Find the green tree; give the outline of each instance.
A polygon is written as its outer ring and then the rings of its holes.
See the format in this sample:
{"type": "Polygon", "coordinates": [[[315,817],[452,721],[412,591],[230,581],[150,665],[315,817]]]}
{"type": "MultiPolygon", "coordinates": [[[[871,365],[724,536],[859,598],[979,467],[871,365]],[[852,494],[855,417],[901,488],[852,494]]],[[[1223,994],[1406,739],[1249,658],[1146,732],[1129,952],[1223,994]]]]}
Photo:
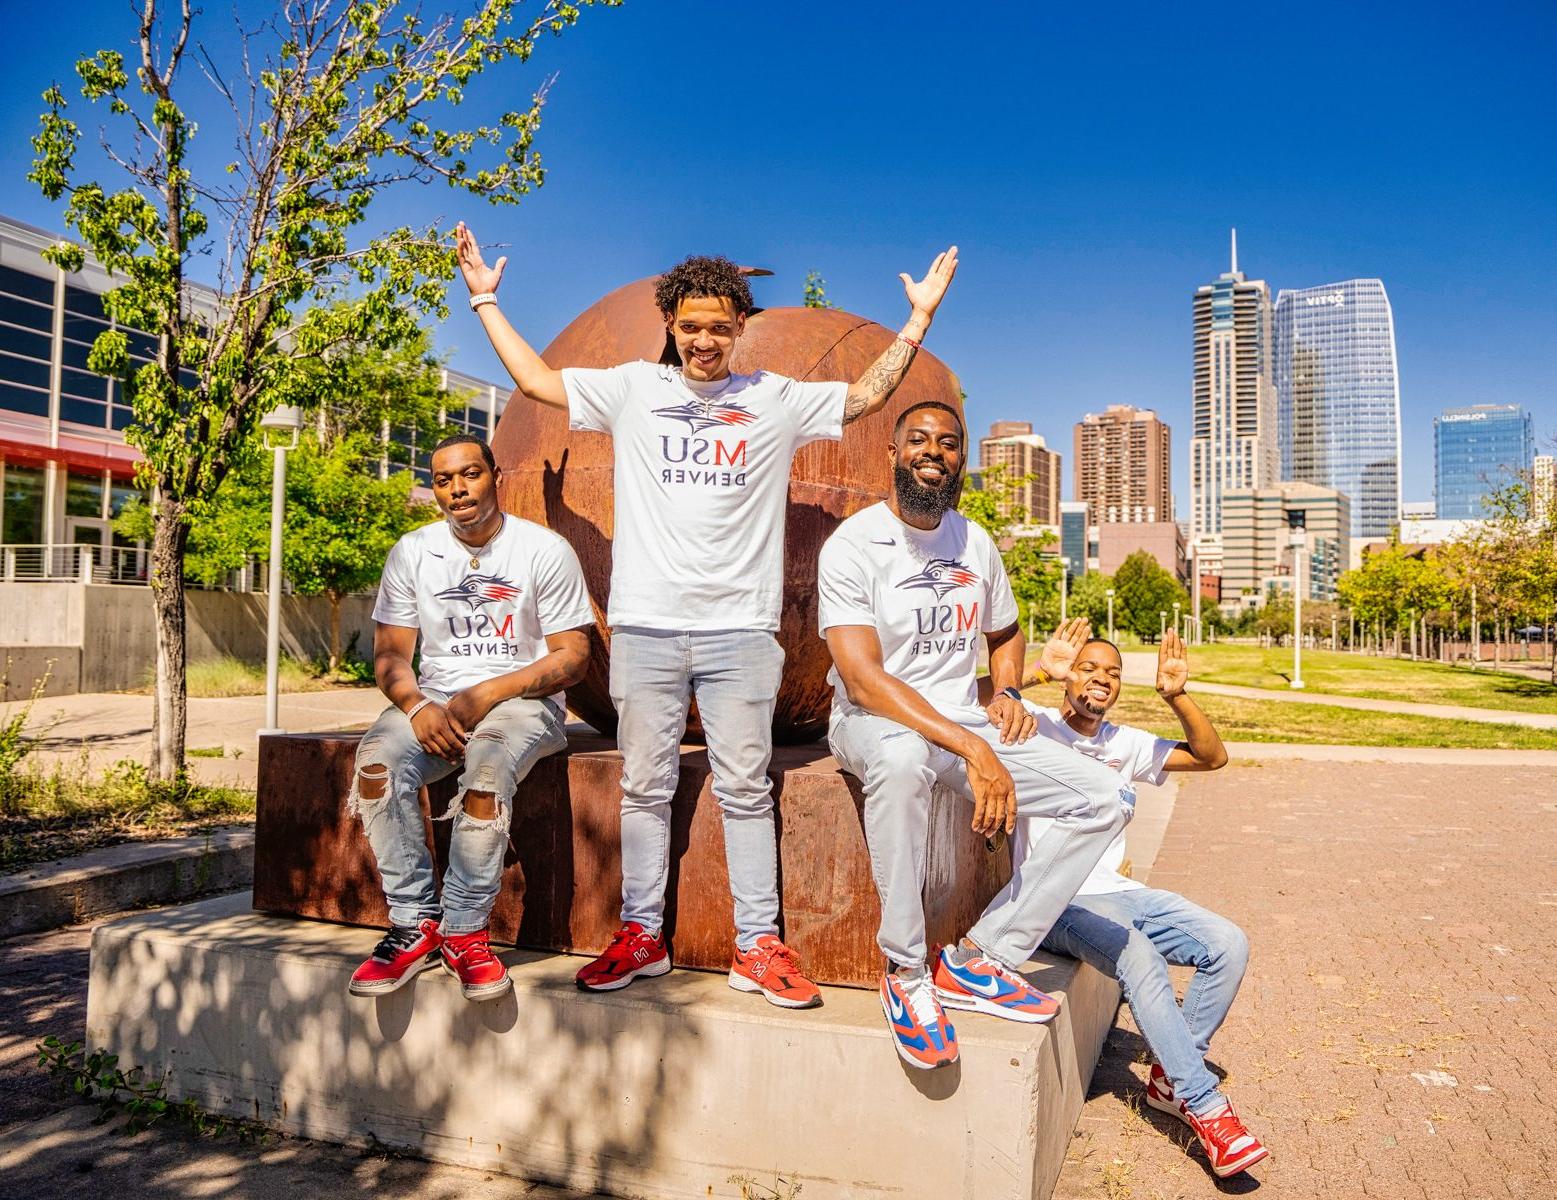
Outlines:
{"type": "Polygon", "coordinates": [[[1170,572],[1163,568],[1148,551],[1138,550],[1128,555],[1112,578],[1115,591],[1115,624],[1144,640],[1155,640],[1161,632],[1161,613],[1167,611],[1171,622],[1174,602],[1180,603],[1181,609],[1188,609],[1188,593],[1170,572]]]}
{"type": "Polygon", "coordinates": [[[183,770],[186,719],[184,557],[192,512],[215,495],[267,409],[299,394],[299,366],[344,343],[387,336],[394,345],[427,314],[446,315],[444,286],[455,270],[451,240],[436,228],[393,228],[373,238],[360,236],[377,200],[403,183],[442,183],[493,203],[514,203],[545,179],[534,145],[544,94],[489,121],[449,126],[479,75],[503,62],[527,62],[542,38],[574,25],[586,0],[547,2],[525,24],[515,25],[516,0],[470,0],[428,21],[402,0],[347,0],[337,6],[284,5],[246,35],[239,63],[201,62],[235,113],[234,151],[223,176],[195,177],[187,154],[197,130],[186,114],[195,10],[188,1],[170,18],[151,0],[137,0],[133,10],[135,61],[108,47],[76,62],[83,97],[106,106],[118,131],[106,180],[83,178],[75,162],[80,135],[59,85],[47,88],[30,178],[50,201],[69,196],[64,219],[83,244],[61,243],[44,254],[65,271],[80,270],[88,251],[121,282],[103,296],[105,310],[118,326],[98,336],[88,361],[92,369],[121,378],[134,415],[125,436],[142,451],[154,523],[150,581],[158,635],[151,775],[169,781],[183,770]],[[188,289],[192,256],[208,251],[212,212],[218,216],[217,300],[200,305],[188,289]],[[136,367],[125,327],[156,338],[156,361],[136,367]]]}
{"type": "Polygon", "coordinates": [[[1113,586],[1113,578],[1096,571],[1075,578],[1071,586],[1068,603],[1068,615],[1074,617],[1087,617],[1096,636],[1106,636],[1108,629],[1108,605],[1107,590],[1113,586]]]}
{"type": "Polygon", "coordinates": [[[812,270],[806,274],[803,290],[803,306],[808,308],[821,309],[829,309],[837,307],[831,302],[826,299],[825,282],[819,272],[812,270]]]}
{"type": "MultiPolygon", "coordinates": [[[[1557,506],[1540,503],[1532,479],[1521,479],[1498,489],[1485,499],[1489,519],[1481,531],[1467,539],[1467,555],[1482,565],[1494,611],[1522,621],[1539,623],[1544,629],[1557,620],[1557,506]]],[[[1557,653],[1551,664],[1551,682],[1557,685],[1557,653]]]]}

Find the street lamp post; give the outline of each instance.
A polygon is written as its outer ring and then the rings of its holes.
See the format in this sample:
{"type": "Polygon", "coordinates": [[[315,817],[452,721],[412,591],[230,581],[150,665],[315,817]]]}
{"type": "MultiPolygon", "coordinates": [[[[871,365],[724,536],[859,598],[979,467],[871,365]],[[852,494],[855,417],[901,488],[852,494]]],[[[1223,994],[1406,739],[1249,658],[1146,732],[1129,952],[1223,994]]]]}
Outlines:
{"type": "Polygon", "coordinates": [[[1173,607],[1173,621],[1176,633],[1182,636],[1183,630],[1180,613],[1181,606],[1180,602],[1174,602],[1173,607]]]}
{"type": "Polygon", "coordinates": [[[1160,610],[1159,614],[1160,620],[1160,624],[1159,641],[1165,633],[1168,614],[1166,610],[1160,610]]]}
{"type": "Polygon", "coordinates": [[[1062,626],[1067,620],[1068,600],[1068,577],[1070,562],[1069,557],[1062,557],[1060,561],[1062,566],[1060,608],[1059,622],[1062,626]]]}
{"type": "Polygon", "coordinates": [[[1116,641],[1115,635],[1114,618],[1114,605],[1115,589],[1109,587],[1106,591],[1108,618],[1108,640],[1112,642],[1116,641]]]}
{"type": "Polygon", "coordinates": [[[1203,638],[1201,622],[1201,606],[1202,602],[1198,560],[1198,544],[1191,541],[1192,589],[1192,625],[1193,637],[1196,644],[1200,644],[1203,638]]]}
{"type": "Polygon", "coordinates": [[[279,666],[280,598],[282,579],[283,515],[285,498],[286,454],[296,447],[303,420],[301,409],[295,406],[279,406],[260,420],[267,447],[274,452],[268,585],[265,727],[257,731],[261,735],[284,733],[279,726],[279,666]]]}
{"type": "Polygon", "coordinates": [[[1291,545],[1293,553],[1294,640],[1294,656],[1293,677],[1290,682],[1290,688],[1300,690],[1305,687],[1301,672],[1301,620],[1303,581],[1303,552],[1306,542],[1306,535],[1301,530],[1294,530],[1291,535],[1291,545]]]}

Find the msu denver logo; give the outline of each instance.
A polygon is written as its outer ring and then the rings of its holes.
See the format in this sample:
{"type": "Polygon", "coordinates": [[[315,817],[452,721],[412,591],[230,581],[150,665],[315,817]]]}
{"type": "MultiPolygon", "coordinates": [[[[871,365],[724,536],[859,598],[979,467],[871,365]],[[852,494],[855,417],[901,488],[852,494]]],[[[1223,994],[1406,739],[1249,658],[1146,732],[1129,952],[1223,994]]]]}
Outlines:
{"type": "Polygon", "coordinates": [[[718,403],[706,405],[698,402],[688,402],[680,405],[653,410],[655,414],[686,422],[693,434],[712,428],[750,425],[756,418],[756,414],[737,403],[718,403]]]}
{"type": "Polygon", "coordinates": [[[520,594],[520,588],[504,578],[493,575],[469,574],[458,584],[436,594],[436,598],[448,600],[465,600],[473,612],[480,610],[484,605],[512,600],[520,594]]]}
{"type": "Polygon", "coordinates": [[[930,588],[938,600],[943,599],[946,595],[957,588],[978,583],[978,575],[955,559],[932,559],[922,571],[903,580],[895,585],[900,588],[930,588]]]}

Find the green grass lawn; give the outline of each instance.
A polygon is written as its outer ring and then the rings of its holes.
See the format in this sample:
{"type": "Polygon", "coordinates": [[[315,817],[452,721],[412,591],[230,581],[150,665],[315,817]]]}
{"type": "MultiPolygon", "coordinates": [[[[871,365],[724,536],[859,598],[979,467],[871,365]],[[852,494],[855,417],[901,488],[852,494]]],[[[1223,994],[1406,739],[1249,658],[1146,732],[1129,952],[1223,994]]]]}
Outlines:
{"type": "MultiPolygon", "coordinates": [[[[1557,731],[1387,713],[1364,712],[1327,705],[1298,704],[1213,695],[1194,697],[1227,741],[1376,746],[1416,746],[1452,748],[1557,750],[1557,731]]],[[[1175,737],[1182,735],[1177,721],[1151,688],[1127,685],[1109,718],[1114,721],[1147,729],[1160,736],[1175,737]]],[[[1037,703],[1054,704],[1058,699],[1056,687],[1039,687],[1028,693],[1037,703]]]]}
{"type": "MultiPolygon", "coordinates": [[[[1302,656],[1303,679],[1309,692],[1402,701],[1457,705],[1528,712],[1557,713],[1557,688],[1536,678],[1440,664],[1306,649],[1302,656]]],[[[1287,690],[1292,668],[1292,650],[1222,643],[1193,647],[1190,652],[1191,679],[1201,682],[1287,690]]]]}
{"type": "MultiPolygon", "coordinates": [[[[186,672],[188,695],[193,698],[265,695],[265,669],[263,664],[252,663],[227,656],[217,659],[191,661],[186,672]]],[[[350,669],[329,674],[320,667],[301,663],[283,654],[278,665],[278,691],[285,693],[322,691],[345,686],[368,686],[372,684],[371,667],[353,662],[350,669]]],[[[138,691],[149,695],[153,689],[152,672],[148,669],[146,681],[138,691]]]]}

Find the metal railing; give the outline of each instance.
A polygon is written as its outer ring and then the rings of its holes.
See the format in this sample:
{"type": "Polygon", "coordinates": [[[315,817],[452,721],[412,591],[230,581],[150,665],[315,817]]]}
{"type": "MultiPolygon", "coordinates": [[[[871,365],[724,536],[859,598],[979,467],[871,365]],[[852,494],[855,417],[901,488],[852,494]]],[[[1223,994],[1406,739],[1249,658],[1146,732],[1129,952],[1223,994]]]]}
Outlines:
{"type": "Polygon", "coordinates": [[[146,584],[151,551],[132,547],[106,547],[95,545],[45,544],[7,544],[0,547],[0,580],[7,582],[72,582],[110,584],[146,584]]]}

